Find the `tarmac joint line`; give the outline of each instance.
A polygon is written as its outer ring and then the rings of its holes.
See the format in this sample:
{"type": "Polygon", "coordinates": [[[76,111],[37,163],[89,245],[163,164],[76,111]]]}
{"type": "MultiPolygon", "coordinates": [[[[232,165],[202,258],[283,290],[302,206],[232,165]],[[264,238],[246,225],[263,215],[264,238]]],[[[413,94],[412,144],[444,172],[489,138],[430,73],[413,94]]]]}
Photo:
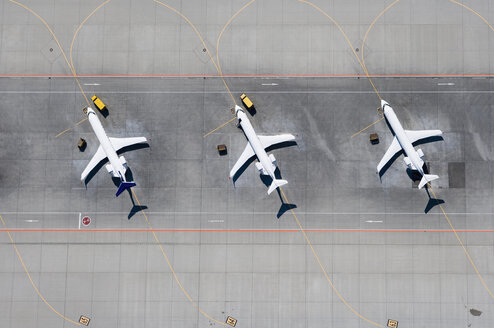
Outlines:
{"type": "MultiPolygon", "coordinates": [[[[10,232],[11,231],[6,231],[8,235],[12,245],[21,264],[30,282],[36,293],[39,297],[45,304],[49,308],[57,315],[66,321],[78,326],[83,326],[78,322],[74,321],[68,318],[61,313],[56,310],[44,297],[34,282],[27,267],[24,262],[22,257],[10,232]]],[[[6,227],[5,221],[0,214],[0,220],[3,226],[6,227]]]]}
{"type": "MultiPolygon", "coordinates": [[[[195,302],[185,289],[183,286],[176,273],[158,238],[155,231],[152,226],[143,208],[141,211],[149,227],[148,231],[151,231],[156,242],[160,249],[164,259],[169,267],[174,278],[179,287],[190,303],[205,317],[210,320],[223,326],[230,326],[225,322],[220,321],[212,317],[208,314],[201,308],[197,302],[195,302]]],[[[142,208],[141,204],[134,190],[135,189],[130,188],[132,194],[135,199],[137,204],[142,208]]]]}

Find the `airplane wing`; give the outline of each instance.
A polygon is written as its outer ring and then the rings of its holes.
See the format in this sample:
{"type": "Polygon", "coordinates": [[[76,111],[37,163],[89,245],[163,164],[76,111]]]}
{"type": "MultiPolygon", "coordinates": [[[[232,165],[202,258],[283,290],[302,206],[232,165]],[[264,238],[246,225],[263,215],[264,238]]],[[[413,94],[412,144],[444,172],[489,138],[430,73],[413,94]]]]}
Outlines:
{"type": "Polygon", "coordinates": [[[398,141],[396,137],[394,137],[392,143],[379,163],[377,167],[377,172],[380,172],[384,166],[386,166],[391,159],[398,153],[403,150],[402,149],[402,148],[398,141]]]}
{"type": "Polygon", "coordinates": [[[103,149],[100,145],[92,158],[87,166],[84,170],[81,175],[81,181],[84,181],[90,172],[103,160],[107,157],[106,154],[103,149]]]}
{"type": "Polygon", "coordinates": [[[417,141],[428,138],[442,135],[442,131],[440,130],[418,130],[414,131],[410,130],[405,130],[405,132],[409,139],[412,144],[416,142],[417,141]]]}
{"type": "Polygon", "coordinates": [[[115,138],[109,137],[109,139],[115,151],[119,151],[121,149],[125,147],[131,146],[136,144],[145,143],[147,142],[147,139],[144,137],[123,138],[115,138]]]}
{"type": "Polygon", "coordinates": [[[248,142],[243,152],[233,167],[230,172],[230,177],[234,177],[234,176],[241,167],[251,158],[255,155],[254,151],[251,146],[248,142]]]}
{"type": "Polygon", "coordinates": [[[265,149],[273,145],[295,140],[295,136],[291,134],[280,134],[282,135],[266,136],[258,136],[264,148],[265,149]]]}

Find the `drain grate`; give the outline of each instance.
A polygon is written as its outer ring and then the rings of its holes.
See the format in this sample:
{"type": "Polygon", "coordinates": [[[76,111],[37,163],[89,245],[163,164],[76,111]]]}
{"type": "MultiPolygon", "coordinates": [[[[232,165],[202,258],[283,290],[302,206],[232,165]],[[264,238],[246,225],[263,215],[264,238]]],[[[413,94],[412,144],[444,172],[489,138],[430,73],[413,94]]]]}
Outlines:
{"type": "Polygon", "coordinates": [[[51,40],[51,41],[40,49],[41,53],[43,54],[46,59],[50,61],[50,63],[54,63],[56,60],[61,54],[61,52],[55,40],[51,40]]]}

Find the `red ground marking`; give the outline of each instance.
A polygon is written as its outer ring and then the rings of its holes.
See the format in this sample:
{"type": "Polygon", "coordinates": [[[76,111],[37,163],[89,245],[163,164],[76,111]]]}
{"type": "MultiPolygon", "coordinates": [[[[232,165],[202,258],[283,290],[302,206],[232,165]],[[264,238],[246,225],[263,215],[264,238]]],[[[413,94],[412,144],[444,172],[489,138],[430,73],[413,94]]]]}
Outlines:
{"type": "Polygon", "coordinates": [[[89,226],[91,222],[91,221],[90,217],[87,216],[82,219],[82,224],[85,226],[89,226]]]}
{"type": "MultiPolygon", "coordinates": [[[[249,77],[270,78],[301,77],[324,77],[322,78],[339,77],[364,78],[368,77],[366,75],[354,74],[282,74],[268,75],[246,74],[233,75],[229,74],[222,77],[249,77]]],[[[373,78],[382,77],[384,78],[389,77],[494,77],[494,74],[374,74],[368,76],[373,78]]],[[[221,77],[220,75],[201,75],[197,74],[185,75],[174,74],[152,75],[120,75],[77,75],[77,77],[136,77],[134,78],[158,77],[221,77]]],[[[2,74],[0,77],[71,77],[72,79],[73,75],[48,75],[44,74],[40,75],[2,74]]]]}
{"type": "MultiPolygon", "coordinates": [[[[297,232],[301,230],[297,229],[86,229],[82,230],[76,229],[22,229],[16,228],[14,229],[0,229],[0,232],[152,232],[150,231],[159,232],[297,232]]],[[[450,229],[303,229],[307,232],[454,232],[450,229]]],[[[493,233],[494,230],[456,229],[455,232],[486,232],[493,233]]]]}

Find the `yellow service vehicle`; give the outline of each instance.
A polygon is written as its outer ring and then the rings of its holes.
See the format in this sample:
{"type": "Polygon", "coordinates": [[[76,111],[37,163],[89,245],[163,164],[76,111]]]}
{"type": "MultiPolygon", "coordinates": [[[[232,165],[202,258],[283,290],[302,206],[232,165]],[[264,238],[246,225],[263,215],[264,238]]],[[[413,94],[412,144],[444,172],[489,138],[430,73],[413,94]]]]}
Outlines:
{"type": "Polygon", "coordinates": [[[242,102],[247,109],[251,109],[254,105],[252,101],[244,94],[243,93],[240,97],[240,98],[242,101],[242,102]]]}
{"type": "Polygon", "coordinates": [[[101,111],[105,110],[106,108],[106,106],[95,94],[92,98],[92,100],[95,106],[101,111]]]}

